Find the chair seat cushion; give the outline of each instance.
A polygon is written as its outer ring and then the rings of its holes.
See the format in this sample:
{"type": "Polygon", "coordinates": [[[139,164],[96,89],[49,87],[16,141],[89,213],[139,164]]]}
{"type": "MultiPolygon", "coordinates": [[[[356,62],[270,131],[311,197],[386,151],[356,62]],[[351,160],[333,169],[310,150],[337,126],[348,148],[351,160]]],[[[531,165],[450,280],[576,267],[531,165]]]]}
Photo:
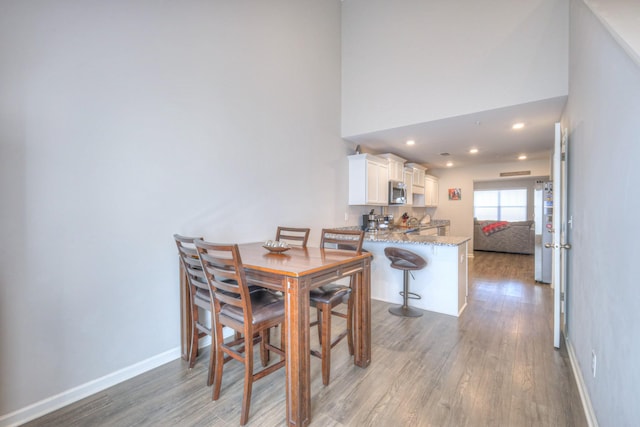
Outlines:
{"type": "Polygon", "coordinates": [[[411,262],[404,260],[398,260],[389,265],[393,268],[401,270],[418,270],[423,269],[424,265],[419,266],[411,262]]]}
{"type": "Polygon", "coordinates": [[[315,288],[310,290],[310,299],[311,305],[318,304],[333,304],[342,302],[346,303],[351,293],[351,288],[347,286],[335,284],[331,284],[315,288]]]}
{"type": "MultiPolygon", "coordinates": [[[[264,289],[260,289],[250,293],[253,316],[253,325],[280,317],[284,318],[284,302],[282,298],[264,289]]],[[[226,303],[220,310],[220,314],[228,317],[240,322],[244,322],[244,315],[242,309],[226,303]]]]}
{"type": "Polygon", "coordinates": [[[425,267],[428,263],[421,256],[410,251],[399,248],[391,247],[384,248],[384,253],[391,262],[391,267],[396,269],[405,270],[419,270],[425,267]]]}

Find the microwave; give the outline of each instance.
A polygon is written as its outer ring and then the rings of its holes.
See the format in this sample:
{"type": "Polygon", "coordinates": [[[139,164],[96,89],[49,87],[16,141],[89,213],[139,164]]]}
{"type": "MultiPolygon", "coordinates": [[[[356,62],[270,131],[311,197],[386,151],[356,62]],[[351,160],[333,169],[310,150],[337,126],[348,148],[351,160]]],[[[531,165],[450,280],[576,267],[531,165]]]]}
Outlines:
{"type": "Polygon", "coordinates": [[[404,182],[391,180],[389,183],[389,205],[402,205],[406,204],[407,196],[407,188],[404,182]]]}

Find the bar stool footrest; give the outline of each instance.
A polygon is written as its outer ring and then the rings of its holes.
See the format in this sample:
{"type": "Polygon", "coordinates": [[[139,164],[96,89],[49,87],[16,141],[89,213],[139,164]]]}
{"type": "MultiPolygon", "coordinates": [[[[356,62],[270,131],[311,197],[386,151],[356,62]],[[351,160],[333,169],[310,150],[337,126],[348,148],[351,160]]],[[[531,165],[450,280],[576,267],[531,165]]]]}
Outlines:
{"type": "MultiPolygon", "coordinates": [[[[421,296],[413,292],[408,292],[407,294],[407,298],[410,299],[416,299],[418,300],[422,298],[421,296]]],[[[404,299],[404,294],[406,294],[402,291],[400,291],[399,293],[404,299]]]]}

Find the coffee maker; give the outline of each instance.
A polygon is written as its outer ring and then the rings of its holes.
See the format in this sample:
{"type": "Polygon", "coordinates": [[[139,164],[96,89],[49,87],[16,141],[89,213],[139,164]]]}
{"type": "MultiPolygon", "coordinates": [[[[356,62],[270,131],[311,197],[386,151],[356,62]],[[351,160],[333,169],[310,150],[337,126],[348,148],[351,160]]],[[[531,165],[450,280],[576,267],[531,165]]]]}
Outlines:
{"type": "Polygon", "coordinates": [[[370,232],[377,231],[378,227],[378,216],[374,214],[374,210],[372,209],[370,213],[362,216],[362,229],[365,231],[370,232]]]}

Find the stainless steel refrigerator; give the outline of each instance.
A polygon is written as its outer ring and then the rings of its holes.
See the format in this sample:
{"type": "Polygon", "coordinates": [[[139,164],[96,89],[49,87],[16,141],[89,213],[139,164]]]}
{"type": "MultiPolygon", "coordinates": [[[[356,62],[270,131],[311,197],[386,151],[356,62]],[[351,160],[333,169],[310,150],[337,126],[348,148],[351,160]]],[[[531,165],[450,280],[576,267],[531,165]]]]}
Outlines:
{"type": "Polygon", "coordinates": [[[546,181],[536,181],[534,200],[535,220],[535,280],[544,283],[551,283],[552,271],[552,248],[545,248],[545,244],[551,244],[553,239],[552,233],[553,225],[553,191],[552,182],[546,181]]]}

